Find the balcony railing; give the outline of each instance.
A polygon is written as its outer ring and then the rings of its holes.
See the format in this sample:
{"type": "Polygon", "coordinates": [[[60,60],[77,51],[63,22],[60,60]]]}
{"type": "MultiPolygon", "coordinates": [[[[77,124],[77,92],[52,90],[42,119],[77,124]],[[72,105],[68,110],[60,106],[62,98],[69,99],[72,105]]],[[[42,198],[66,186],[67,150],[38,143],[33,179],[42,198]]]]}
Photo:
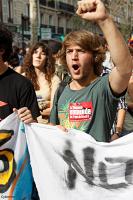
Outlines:
{"type": "Polygon", "coordinates": [[[60,11],[64,12],[71,13],[73,14],[74,12],[74,6],[66,3],[60,2],[62,1],[48,0],[40,0],[40,4],[44,6],[49,6],[47,7],[55,8],[60,11]]]}
{"type": "Polygon", "coordinates": [[[51,0],[52,1],[48,1],[48,7],[55,8],[55,1],[51,0]]]}
{"type": "Polygon", "coordinates": [[[57,2],[56,8],[59,10],[65,11],[73,14],[75,9],[74,10],[74,6],[69,4],[64,3],[59,1],[60,2],[57,2]]]}
{"type": "Polygon", "coordinates": [[[44,6],[49,6],[47,7],[55,8],[55,1],[53,0],[40,0],[40,4],[44,6]]]}
{"type": "Polygon", "coordinates": [[[39,0],[40,4],[43,4],[41,5],[46,6],[47,5],[47,1],[45,0],[39,0]]]}

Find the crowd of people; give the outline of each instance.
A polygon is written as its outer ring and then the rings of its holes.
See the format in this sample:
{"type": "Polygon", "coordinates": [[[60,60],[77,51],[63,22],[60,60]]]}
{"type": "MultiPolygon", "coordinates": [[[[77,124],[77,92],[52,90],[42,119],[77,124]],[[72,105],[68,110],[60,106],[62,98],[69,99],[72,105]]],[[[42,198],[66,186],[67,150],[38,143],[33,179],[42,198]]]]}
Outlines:
{"type": "Polygon", "coordinates": [[[57,125],[66,132],[68,128],[73,128],[81,130],[89,134],[98,141],[105,142],[109,142],[129,133],[133,131],[133,60],[132,62],[133,49],[127,45],[101,0],[97,1],[91,0],[79,0],[76,14],[83,19],[90,21],[95,21],[103,33],[104,38],[106,42],[106,47],[102,44],[100,36],[86,30],[73,31],[67,35],[62,43],[58,41],[40,41],[32,45],[27,52],[20,48],[12,47],[12,36],[9,30],[2,26],[0,28],[0,120],[2,120],[13,112],[17,112],[21,120],[25,123],[35,122],[53,125],[57,125]],[[66,84],[60,94],[59,93],[61,82],[68,78],[66,84]],[[125,96],[124,107],[118,105],[125,96]],[[112,135],[110,132],[114,124],[115,128],[112,135]],[[108,73],[105,72],[107,69],[108,73]]]}

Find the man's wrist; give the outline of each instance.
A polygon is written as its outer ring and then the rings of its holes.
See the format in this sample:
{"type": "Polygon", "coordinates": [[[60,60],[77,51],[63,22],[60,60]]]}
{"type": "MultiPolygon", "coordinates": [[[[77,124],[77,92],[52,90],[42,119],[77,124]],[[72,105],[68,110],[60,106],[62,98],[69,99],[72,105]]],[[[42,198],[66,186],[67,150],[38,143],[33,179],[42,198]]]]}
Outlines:
{"type": "Polygon", "coordinates": [[[121,127],[116,127],[115,130],[116,133],[121,133],[122,129],[121,127]]]}
{"type": "Polygon", "coordinates": [[[118,136],[119,138],[120,136],[120,132],[115,132],[114,134],[118,136]]]}
{"type": "Polygon", "coordinates": [[[112,18],[108,13],[105,18],[101,20],[98,20],[97,23],[100,27],[102,27],[107,24],[108,26],[108,24],[113,22],[114,23],[112,18]]]}

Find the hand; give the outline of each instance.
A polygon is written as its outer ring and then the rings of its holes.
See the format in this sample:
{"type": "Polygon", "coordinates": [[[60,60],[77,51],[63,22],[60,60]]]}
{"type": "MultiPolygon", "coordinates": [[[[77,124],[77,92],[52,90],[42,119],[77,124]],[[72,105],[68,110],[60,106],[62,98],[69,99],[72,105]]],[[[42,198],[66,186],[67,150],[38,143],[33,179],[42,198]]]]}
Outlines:
{"type": "Polygon", "coordinates": [[[56,125],[61,131],[62,129],[62,131],[67,133],[68,131],[68,129],[60,125],[56,125]]]}
{"type": "Polygon", "coordinates": [[[57,127],[64,132],[69,132],[67,131],[69,130],[64,127],[60,125],[56,125],[52,123],[48,123],[48,125],[55,126],[57,127]]]}
{"type": "Polygon", "coordinates": [[[117,139],[119,139],[119,135],[115,133],[111,136],[111,141],[113,141],[117,139]]]}
{"type": "Polygon", "coordinates": [[[51,108],[47,108],[41,111],[40,110],[40,114],[44,117],[46,117],[50,116],[51,108]]]}
{"type": "Polygon", "coordinates": [[[33,122],[35,122],[32,116],[31,111],[26,107],[24,107],[17,110],[15,107],[13,110],[13,111],[17,113],[19,118],[21,119],[21,121],[27,124],[33,122]]]}
{"type": "Polygon", "coordinates": [[[108,16],[106,9],[104,5],[101,0],[80,0],[82,1],[78,1],[78,8],[76,12],[76,14],[83,18],[84,19],[92,21],[105,20],[108,16]]]}

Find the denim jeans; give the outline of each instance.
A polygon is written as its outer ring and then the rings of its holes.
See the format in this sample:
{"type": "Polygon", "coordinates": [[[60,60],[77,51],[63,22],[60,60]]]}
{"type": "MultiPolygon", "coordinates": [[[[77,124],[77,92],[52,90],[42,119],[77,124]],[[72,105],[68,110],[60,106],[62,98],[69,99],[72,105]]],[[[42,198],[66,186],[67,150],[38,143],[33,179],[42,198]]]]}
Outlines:
{"type": "Polygon", "coordinates": [[[120,137],[122,137],[131,133],[132,131],[133,133],[133,130],[127,131],[129,130],[122,130],[121,135],[120,133],[120,137]]]}

